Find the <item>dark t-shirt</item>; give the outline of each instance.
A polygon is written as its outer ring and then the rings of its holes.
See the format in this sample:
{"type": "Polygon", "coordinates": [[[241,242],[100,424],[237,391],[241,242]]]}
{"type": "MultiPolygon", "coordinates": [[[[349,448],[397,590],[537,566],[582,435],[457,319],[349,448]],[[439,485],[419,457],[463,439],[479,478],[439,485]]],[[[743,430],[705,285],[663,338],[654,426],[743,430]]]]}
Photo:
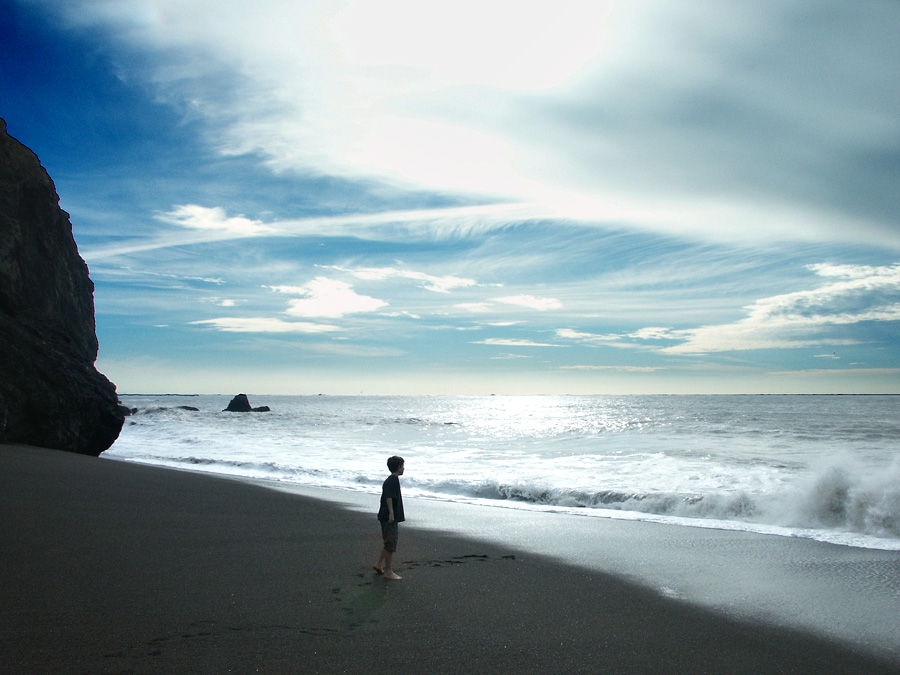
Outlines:
{"type": "Polygon", "coordinates": [[[378,520],[382,522],[387,522],[389,517],[389,512],[386,499],[391,498],[392,500],[394,516],[394,521],[399,523],[405,520],[399,477],[392,474],[386,478],[383,484],[378,520]]]}

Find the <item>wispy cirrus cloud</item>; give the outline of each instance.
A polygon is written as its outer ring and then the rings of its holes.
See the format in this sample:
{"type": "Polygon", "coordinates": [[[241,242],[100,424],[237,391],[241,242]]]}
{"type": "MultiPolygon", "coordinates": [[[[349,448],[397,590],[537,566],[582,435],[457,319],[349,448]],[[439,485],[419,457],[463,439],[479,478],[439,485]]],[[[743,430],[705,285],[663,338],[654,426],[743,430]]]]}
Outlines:
{"type": "Polygon", "coordinates": [[[670,328],[662,327],[645,327],[627,334],[629,337],[640,340],[662,340],[683,339],[688,336],[682,331],[676,331],[670,328]]]}
{"type": "MultiPolygon", "coordinates": [[[[542,312],[546,312],[563,308],[563,303],[556,298],[540,297],[528,294],[491,298],[475,302],[457,303],[454,307],[465,312],[475,314],[493,314],[510,311],[509,306],[542,312]]],[[[490,324],[496,326],[513,325],[517,322],[497,321],[490,324]]]]}
{"type": "Polygon", "coordinates": [[[623,336],[616,334],[596,334],[570,329],[556,329],[556,335],[560,338],[582,342],[593,343],[601,343],[616,342],[621,340],[623,336]]]}
{"type": "Polygon", "coordinates": [[[612,371],[636,373],[651,373],[663,369],[658,367],[618,365],[573,365],[571,366],[561,366],[561,370],[608,371],[612,371]]]}
{"type": "Polygon", "coordinates": [[[539,201],[564,216],[705,238],[855,241],[900,247],[895,225],[900,206],[889,194],[898,179],[894,157],[900,124],[896,114],[897,81],[889,76],[900,55],[895,36],[900,10],[888,3],[852,6],[836,2],[752,3],[715,11],[699,0],[639,3],[568,0],[524,11],[512,0],[456,2],[451,10],[440,4],[401,0],[376,7],[364,0],[327,0],[299,3],[259,0],[252,15],[236,0],[185,3],[174,0],[35,0],[76,29],[105,35],[118,50],[120,76],[151,84],[157,96],[200,126],[210,145],[226,156],[259,156],[273,172],[316,173],[472,195],[502,195],[504,199],[539,201]]]}
{"type": "Polygon", "coordinates": [[[17,0],[39,50],[21,46],[8,60],[24,76],[52,53],[90,44],[79,82],[50,99],[37,84],[10,100],[22,127],[59,129],[35,140],[79,199],[72,222],[97,286],[98,332],[109,349],[153,349],[175,355],[188,319],[210,360],[235,340],[224,332],[284,334],[252,340],[265,367],[281,376],[286,361],[301,363],[308,345],[325,380],[348,367],[349,356],[406,354],[396,378],[428,383],[433,363],[490,383],[499,359],[516,357],[523,377],[535,382],[626,380],[647,383],[655,367],[671,371],[655,379],[659,388],[694,388],[684,363],[693,364],[715,391],[728,363],[740,361],[749,377],[778,369],[845,368],[881,378],[881,390],[896,388],[886,367],[896,364],[898,298],[893,263],[900,248],[900,212],[897,114],[900,6],[886,1],[851,5],[832,0],[711,5],[708,1],[567,0],[527,10],[512,0],[443,4],[406,0],[376,5],[367,0],[258,1],[250,13],[239,0],[17,0]],[[54,109],[67,95],[77,104],[61,121],[31,121],[33,108],[54,109]],[[120,340],[124,324],[138,337],[148,326],[167,325],[157,340],[120,340]],[[103,157],[90,155],[102,135],[103,157]],[[92,117],[98,99],[110,106],[92,117]]]}
{"type": "MultiPolygon", "coordinates": [[[[193,204],[179,205],[166,212],[155,214],[154,219],[173,228],[165,232],[157,232],[145,237],[136,236],[120,242],[86,247],[80,251],[88,262],[182,246],[204,244],[247,238],[298,237],[347,238],[369,241],[436,241],[478,237],[494,231],[506,229],[519,223],[545,219],[551,215],[547,208],[524,203],[505,202],[478,206],[438,207],[430,209],[389,209],[377,212],[349,213],[339,215],[263,220],[230,215],[224,207],[210,207],[193,204]]],[[[423,275],[419,280],[432,283],[430,290],[442,289],[441,277],[430,279],[423,275]]]]}
{"type": "Polygon", "coordinates": [[[542,342],[538,342],[525,339],[499,338],[489,338],[484,340],[473,342],[473,344],[479,344],[495,346],[520,347],[564,347],[564,345],[542,342]]]}
{"type": "Polygon", "coordinates": [[[496,302],[506,304],[519,306],[540,311],[545,311],[557,309],[561,309],[563,305],[558,299],[554,298],[539,297],[525,294],[527,295],[520,295],[500,297],[495,299],[496,302]]]}
{"type": "Polygon", "coordinates": [[[193,325],[205,325],[226,332],[249,333],[272,333],[319,334],[340,331],[339,327],[331,325],[294,321],[285,321],[277,318],[267,317],[220,317],[189,322],[193,325]]]}
{"type": "Polygon", "coordinates": [[[238,305],[238,301],[229,298],[211,297],[207,297],[205,298],[200,298],[201,302],[206,302],[211,303],[224,308],[234,307],[238,305]]]}
{"type": "MultiPolygon", "coordinates": [[[[556,329],[556,337],[582,344],[651,349],[668,355],[692,355],[764,349],[791,349],[827,345],[854,345],[859,339],[836,333],[834,329],[870,322],[900,322],[900,265],[876,266],[820,263],[806,266],[808,270],[831,282],[813,289],[762,298],[744,308],[748,315],[736,322],[678,329],[661,326],[650,326],[623,333],[596,334],[570,329],[556,329]]],[[[817,358],[839,358],[833,354],[816,354],[817,358]]]]}
{"type": "Polygon", "coordinates": [[[661,330],[658,336],[684,340],[681,344],[664,347],[659,351],[669,354],[700,354],[718,352],[764,349],[785,349],[823,345],[848,345],[857,343],[858,339],[843,337],[832,332],[834,328],[867,322],[900,322],[900,265],[883,266],[837,265],[822,263],[808,266],[817,275],[833,281],[817,288],[760,299],[746,308],[747,317],[730,324],[704,326],[668,334],[661,330]]]}
{"type": "Polygon", "coordinates": [[[393,267],[369,267],[347,268],[332,265],[331,269],[348,273],[357,278],[368,281],[383,281],[391,279],[405,279],[418,282],[421,287],[434,292],[447,293],[460,288],[468,288],[479,285],[474,279],[460,277],[451,275],[443,276],[438,276],[412,270],[393,267]]]}

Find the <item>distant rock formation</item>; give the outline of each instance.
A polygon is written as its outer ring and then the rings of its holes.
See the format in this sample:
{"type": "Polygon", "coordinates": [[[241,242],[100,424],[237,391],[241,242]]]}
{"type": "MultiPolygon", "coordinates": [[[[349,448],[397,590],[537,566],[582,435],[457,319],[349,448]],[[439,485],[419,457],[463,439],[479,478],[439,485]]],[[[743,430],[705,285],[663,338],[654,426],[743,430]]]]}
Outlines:
{"type": "Polygon", "coordinates": [[[267,406],[252,408],[248,398],[245,394],[237,394],[230,402],[223,412],[269,412],[270,408],[267,406]]]}
{"type": "Polygon", "coordinates": [[[54,184],[34,153],[7,134],[5,122],[0,118],[0,440],[98,456],[116,440],[125,419],[118,405],[115,386],[94,368],[98,347],[94,320],[93,287],[85,262],[78,254],[68,214],[60,208],[54,184]]]}

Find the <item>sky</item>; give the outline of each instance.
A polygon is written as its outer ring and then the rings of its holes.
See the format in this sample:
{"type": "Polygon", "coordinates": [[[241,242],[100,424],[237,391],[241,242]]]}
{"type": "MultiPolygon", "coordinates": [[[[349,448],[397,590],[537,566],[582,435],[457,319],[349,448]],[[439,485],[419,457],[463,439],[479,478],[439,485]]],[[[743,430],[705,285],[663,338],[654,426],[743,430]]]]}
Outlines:
{"type": "Polygon", "coordinates": [[[900,3],[760,0],[555,0],[551,2],[390,0],[129,0],[0,0],[0,113],[11,135],[36,152],[54,181],[94,284],[99,369],[124,393],[414,394],[900,393],[900,3]]]}

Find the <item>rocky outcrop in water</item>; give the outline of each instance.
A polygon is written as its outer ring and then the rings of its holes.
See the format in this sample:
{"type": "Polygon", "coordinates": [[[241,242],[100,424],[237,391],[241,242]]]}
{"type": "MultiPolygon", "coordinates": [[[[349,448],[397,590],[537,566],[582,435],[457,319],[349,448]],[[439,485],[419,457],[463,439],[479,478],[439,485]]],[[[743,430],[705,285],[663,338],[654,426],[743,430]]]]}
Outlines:
{"type": "Polygon", "coordinates": [[[269,412],[270,410],[269,406],[264,406],[255,408],[251,407],[249,400],[246,394],[237,394],[230,402],[223,412],[269,412]]]}
{"type": "Polygon", "coordinates": [[[5,121],[0,120],[0,441],[21,443],[98,456],[116,440],[125,418],[117,402],[115,386],[94,367],[98,349],[94,319],[93,288],[85,261],[78,254],[68,214],[60,208],[56,187],[34,153],[7,134],[5,121]]]}

